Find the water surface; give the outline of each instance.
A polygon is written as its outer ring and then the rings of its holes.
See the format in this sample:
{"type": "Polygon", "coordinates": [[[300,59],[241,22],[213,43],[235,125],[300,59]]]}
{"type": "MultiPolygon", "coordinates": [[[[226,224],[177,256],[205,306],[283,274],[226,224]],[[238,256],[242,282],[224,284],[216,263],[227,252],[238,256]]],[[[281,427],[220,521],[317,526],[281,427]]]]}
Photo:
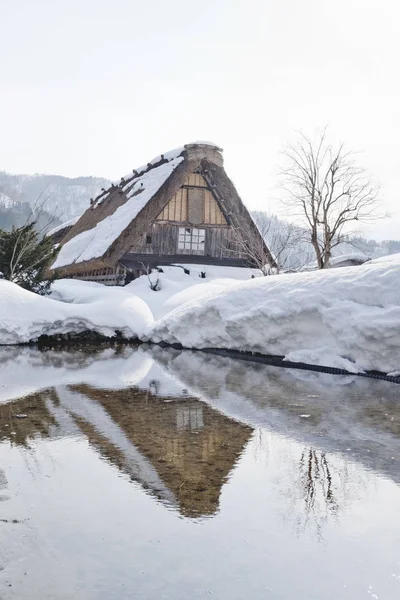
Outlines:
{"type": "Polygon", "coordinates": [[[58,352],[12,348],[0,349],[0,596],[2,600],[80,599],[99,600],[137,598],[142,600],[219,598],[224,600],[261,599],[396,599],[400,597],[400,423],[399,387],[391,383],[291,371],[198,354],[140,347],[136,349],[58,352]]]}

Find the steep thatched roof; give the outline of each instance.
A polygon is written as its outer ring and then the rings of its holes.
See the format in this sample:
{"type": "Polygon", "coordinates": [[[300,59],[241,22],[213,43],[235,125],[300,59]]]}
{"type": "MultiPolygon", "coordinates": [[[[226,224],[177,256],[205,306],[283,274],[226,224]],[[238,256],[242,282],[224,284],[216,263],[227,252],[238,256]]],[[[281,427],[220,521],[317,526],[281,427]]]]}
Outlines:
{"type": "Polygon", "coordinates": [[[196,142],[161,155],[121,179],[118,185],[113,185],[91,201],[91,205],[75,224],[69,229],[61,240],[62,248],[52,269],[60,269],[62,273],[77,272],[105,267],[114,267],[139,237],[147,231],[149,224],[155,220],[171,198],[185,182],[188,175],[199,169],[204,173],[212,190],[220,205],[232,224],[240,226],[244,219],[249,227],[254,228],[254,235],[260,235],[249,213],[243,204],[234,186],[224,171],[221,149],[212,144],[204,142],[196,142]]]}

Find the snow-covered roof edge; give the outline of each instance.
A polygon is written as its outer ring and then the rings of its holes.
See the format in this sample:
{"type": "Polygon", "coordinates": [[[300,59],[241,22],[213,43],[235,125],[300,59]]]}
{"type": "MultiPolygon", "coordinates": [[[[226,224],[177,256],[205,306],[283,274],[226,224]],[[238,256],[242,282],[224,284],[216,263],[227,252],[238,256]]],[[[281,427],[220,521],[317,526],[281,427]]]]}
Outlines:
{"type": "Polygon", "coordinates": [[[80,219],[81,215],[79,215],[63,223],[52,229],[45,235],[50,236],[51,236],[58,232],[59,231],[68,227],[72,227],[80,219]]]}

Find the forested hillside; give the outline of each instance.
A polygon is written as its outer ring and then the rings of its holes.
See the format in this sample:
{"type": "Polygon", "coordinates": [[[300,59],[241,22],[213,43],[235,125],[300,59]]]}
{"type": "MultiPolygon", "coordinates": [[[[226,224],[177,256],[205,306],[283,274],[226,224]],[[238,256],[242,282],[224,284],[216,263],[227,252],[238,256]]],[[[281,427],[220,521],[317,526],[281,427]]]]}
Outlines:
{"type": "Polygon", "coordinates": [[[27,210],[18,205],[25,203],[32,207],[45,201],[43,208],[49,213],[56,215],[61,222],[68,220],[83,213],[89,205],[89,200],[100,192],[102,187],[107,187],[111,184],[107,179],[92,177],[69,178],[55,175],[13,175],[0,170],[0,193],[14,203],[3,210],[0,204],[0,210],[3,214],[3,222],[5,222],[4,212],[10,211],[14,214],[13,218],[18,219],[18,214],[27,210]]]}

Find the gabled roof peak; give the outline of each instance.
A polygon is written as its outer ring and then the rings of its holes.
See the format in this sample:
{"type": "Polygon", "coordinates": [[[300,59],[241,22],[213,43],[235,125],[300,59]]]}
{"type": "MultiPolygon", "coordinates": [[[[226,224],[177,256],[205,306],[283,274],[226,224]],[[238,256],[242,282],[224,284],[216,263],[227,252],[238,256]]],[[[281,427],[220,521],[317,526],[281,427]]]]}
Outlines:
{"type": "MultiPolygon", "coordinates": [[[[213,143],[204,141],[199,141],[195,142],[192,142],[159,155],[144,165],[135,169],[130,173],[121,178],[121,182],[120,185],[124,185],[133,179],[142,175],[148,171],[165,163],[170,162],[182,156],[183,156],[186,151],[188,158],[196,159],[200,159],[204,158],[209,160],[222,167],[223,166],[222,149],[213,143]]],[[[105,195],[104,193],[99,196],[105,195]]]]}

